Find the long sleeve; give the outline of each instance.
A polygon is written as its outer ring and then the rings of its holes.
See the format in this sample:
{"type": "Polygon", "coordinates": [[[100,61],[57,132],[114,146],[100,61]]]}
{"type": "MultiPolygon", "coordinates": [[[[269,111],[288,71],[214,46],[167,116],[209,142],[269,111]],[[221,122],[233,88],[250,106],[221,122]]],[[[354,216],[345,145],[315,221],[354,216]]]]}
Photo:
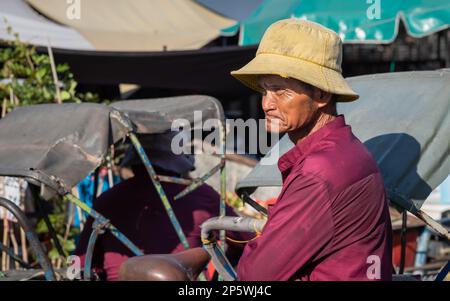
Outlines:
{"type": "Polygon", "coordinates": [[[298,174],[288,185],[276,204],[270,211],[267,223],[260,237],[256,240],[249,243],[245,249],[238,266],[238,274],[239,280],[249,281],[254,280],[288,280],[297,273],[300,269],[304,269],[327,252],[333,238],[334,228],[328,191],[326,185],[321,179],[310,174],[298,174]]]}

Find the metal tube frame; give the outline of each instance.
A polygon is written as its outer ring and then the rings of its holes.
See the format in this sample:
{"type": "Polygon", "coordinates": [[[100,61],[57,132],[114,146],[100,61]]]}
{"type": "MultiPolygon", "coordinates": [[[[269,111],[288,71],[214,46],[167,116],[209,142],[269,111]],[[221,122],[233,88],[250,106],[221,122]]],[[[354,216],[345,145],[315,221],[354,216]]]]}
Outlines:
{"type": "MultiPolygon", "coordinates": [[[[76,197],[70,193],[68,193],[64,196],[70,201],[79,207],[93,218],[96,223],[100,224],[104,224],[106,229],[107,229],[118,239],[126,246],[137,256],[144,255],[142,251],[123,234],[115,227],[111,224],[110,224],[108,219],[107,219],[102,215],[76,197]]],[[[88,254],[85,255],[88,256],[88,254]]]]}
{"type": "Polygon", "coordinates": [[[262,232],[266,222],[266,220],[260,220],[248,217],[235,217],[226,216],[222,217],[213,217],[204,222],[201,227],[201,236],[203,247],[210,255],[213,263],[220,277],[221,278],[226,281],[231,281],[238,280],[237,274],[227,258],[223,249],[218,246],[216,238],[213,231],[216,230],[224,230],[243,232],[262,232]]]}
{"type": "Polygon", "coordinates": [[[21,209],[15,204],[9,200],[4,198],[0,197],[0,206],[3,207],[14,215],[18,221],[19,224],[23,229],[34,253],[44,272],[45,280],[52,281],[56,280],[56,276],[50,261],[43,248],[39,240],[37,235],[29,223],[28,220],[21,209]]]}
{"type": "Polygon", "coordinates": [[[56,249],[61,257],[67,257],[67,255],[63,248],[54,228],[53,225],[50,220],[48,214],[44,210],[43,204],[38,191],[38,188],[32,185],[31,185],[30,189],[35,199],[35,202],[37,206],[38,210],[42,216],[45,223],[48,229],[48,231],[54,243],[56,249]]]}
{"type": "MultiPolygon", "coordinates": [[[[156,173],[143,147],[134,132],[130,132],[128,135],[141,160],[144,165],[151,180],[162,202],[168,216],[174,228],[180,241],[185,249],[191,248],[176,216],[165,192],[160,182],[159,177],[156,173]]],[[[189,188],[198,184],[194,181],[186,189],[190,190],[186,194],[193,191],[197,186],[193,189],[189,188]]],[[[204,273],[200,273],[199,279],[203,281],[206,280],[204,273]]],[[[176,177],[166,177],[165,180],[168,181],[173,181],[176,177]]]]}
{"type": "Polygon", "coordinates": [[[447,275],[449,274],[450,270],[450,261],[448,261],[446,265],[441,269],[437,276],[436,275],[435,281],[444,281],[447,275]]]}
{"type": "MultiPolygon", "coordinates": [[[[143,147],[134,132],[130,132],[128,135],[132,143],[145,167],[156,190],[161,200],[175,230],[179,238],[185,249],[190,247],[182,230],[178,220],[175,215],[172,207],[160,182],[168,182],[189,185],[175,196],[174,201],[190,193],[202,185],[213,175],[217,172],[220,172],[220,203],[219,216],[225,216],[226,210],[226,183],[225,162],[226,138],[225,127],[222,121],[219,122],[220,146],[220,162],[205,174],[198,179],[190,180],[174,177],[157,175],[143,147]]],[[[221,246],[225,251],[225,231],[221,229],[220,234],[221,246]]]]}
{"type": "Polygon", "coordinates": [[[145,254],[130,240],[116,228],[102,215],[74,196],[70,193],[66,193],[65,197],[88,214],[94,219],[94,228],[91,233],[86,253],[86,257],[84,271],[84,279],[86,280],[91,278],[91,265],[95,244],[99,234],[103,233],[103,229],[107,229],[137,256],[141,256],[145,254]],[[97,225],[102,225],[103,228],[97,227],[97,225]]]}
{"type": "Polygon", "coordinates": [[[86,253],[84,269],[84,280],[91,280],[91,270],[93,255],[95,244],[99,235],[104,233],[105,232],[105,228],[109,225],[109,220],[107,220],[103,223],[99,223],[97,219],[96,219],[93,224],[93,231],[92,231],[90,236],[86,253]]]}
{"type": "MultiPolygon", "coordinates": [[[[184,248],[187,249],[190,247],[179,223],[169,202],[166,194],[161,186],[160,181],[189,185],[174,198],[177,199],[182,197],[193,191],[204,183],[208,179],[217,172],[220,171],[220,216],[225,216],[226,181],[225,166],[225,128],[221,121],[220,126],[221,151],[220,156],[220,163],[214,167],[199,179],[191,180],[173,177],[157,175],[145,151],[134,132],[130,132],[128,135],[131,141],[143,163],[155,187],[178,236],[184,248]]],[[[86,254],[84,274],[84,279],[88,281],[91,277],[91,268],[94,249],[98,237],[106,228],[138,257],[144,255],[142,251],[123,234],[109,222],[109,220],[69,192],[66,192],[65,197],[72,203],[79,207],[94,219],[95,228],[91,233],[86,254]]],[[[50,270],[45,273],[46,280],[55,280],[54,272],[48,257],[35,246],[40,244],[36,234],[30,236],[26,230],[27,235],[40,262],[45,271],[50,270]]],[[[220,233],[221,247],[223,252],[225,249],[225,231],[221,229],[220,233]]],[[[203,273],[200,277],[201,281],[205,279],[203,273]]],[[[94,190],[94,200],[96,196],[96,192],[94,190]]]]}
{"type": "MultiPolygon", "coordinates": [[[[420,269],[426,264],[426,259],[427,251],[432,232],[432,231],[429,226],[428,226],[423,229],[423,230],[418,239],[415,260],[414,270],[421,275],[423,275],[424,271],[420,269]]],[[[450,218],[447,217],[440,220],[439,223],[444,224],[450,222],[450,218]]],[[[444,269],[441,271],[445,271],[444,269]]]]}
{"type": "Polygon", "coordinates": [[[31,268],[31,265],[25,261],[13,252],[15,251],[1,243],[0,244],[0,251],[3,252],[7,253],[13,260],[17,262],[23,267],[27,269],[31,268]]]}
{"type": "Polygon", "coordinates": [[[175,214],[166,194],[150,161],[143,147],[139,141],[135,133],[129,132],[129,137],[144,165],[157,192],[162,202],[172,224],[176,232],[178,237],[182,244],[185,249],[189,249],[189,243],[188,243],[185,235],[182,230],[181,226],[175,214]]]}

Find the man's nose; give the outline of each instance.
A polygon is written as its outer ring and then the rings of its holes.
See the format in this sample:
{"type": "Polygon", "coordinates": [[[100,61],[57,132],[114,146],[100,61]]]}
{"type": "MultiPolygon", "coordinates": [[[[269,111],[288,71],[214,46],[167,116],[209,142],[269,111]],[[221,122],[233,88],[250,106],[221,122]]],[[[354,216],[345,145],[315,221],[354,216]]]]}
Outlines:
{"type": "Polygon", "coordinates": [[[263,95],[262,100],[262,108],[264,112],[265,112],[276,109],[276,105],[274,100],[273,97],[272,98],[268,92],[267,94],[263,95]]]}

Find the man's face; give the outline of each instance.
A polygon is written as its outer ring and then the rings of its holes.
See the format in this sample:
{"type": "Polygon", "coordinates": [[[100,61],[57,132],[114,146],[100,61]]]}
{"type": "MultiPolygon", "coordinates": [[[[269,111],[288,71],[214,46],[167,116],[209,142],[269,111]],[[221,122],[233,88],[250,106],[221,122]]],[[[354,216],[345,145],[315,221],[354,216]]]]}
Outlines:
{"type": "Polygon", "coordinates": [[[261,77],[258,82],[264,91],[262,99],[262,107],[265,114],[266,122],[266,130],[269,132],[279,132],[277,133],[294,132],[297,130],[301,130],[310,123],[318,109],[319,105],[314,99],[315,89],[300,82],[294,79],[284,78],[277,75],[266,75],[261,77]]]}

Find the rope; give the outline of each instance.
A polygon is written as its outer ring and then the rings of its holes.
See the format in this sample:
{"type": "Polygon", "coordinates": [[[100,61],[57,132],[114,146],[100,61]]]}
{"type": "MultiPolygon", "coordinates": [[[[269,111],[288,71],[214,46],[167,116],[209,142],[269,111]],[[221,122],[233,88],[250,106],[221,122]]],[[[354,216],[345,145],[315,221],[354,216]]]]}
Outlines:
{"type": "Polygon", "coordinates": [[[232,242],[237,243],[246,243],[254,240],[258,238],[261,235],[257,235],[253,238],[248,240],[235,240],[227,236],[226,235],[226,239],[232,242]]]}
{"type": "Polygon", "coordinates": [[[259,232],[256,226],[256,221],[254,221],[253,224],[253,229],[256,234],[252,239],[246,240],[235,240],[227,236],[226,239],[232,242],[237,243],[247,243],[251,241],[256,240],[261,234],[260,230],[259,232]]]}
{"type": "Polygon", "coordinates": [[[202,243],[202,244],[207,245],[208,245],[214,242],[216,240],[209,241],[211,240],[205,239],[201,239],[202,243]]]}
{"type": "MultiPolygon", "coordinates": [[[[248,240],[235,240],[227,236],[226,235],[226,239],[232,242],[237,243],[246,243],[254,240],[258,238],[261,234],[261,232],[257,229],[256,225],[256,221],[254,221],[253,224],[253,229],[256,234],[255,237],[252,238],[248,240]]],[[[216,241],[215,237],[213,240],[203,239],[201,239],[203,245],[208,245],[216,241]]]]}

